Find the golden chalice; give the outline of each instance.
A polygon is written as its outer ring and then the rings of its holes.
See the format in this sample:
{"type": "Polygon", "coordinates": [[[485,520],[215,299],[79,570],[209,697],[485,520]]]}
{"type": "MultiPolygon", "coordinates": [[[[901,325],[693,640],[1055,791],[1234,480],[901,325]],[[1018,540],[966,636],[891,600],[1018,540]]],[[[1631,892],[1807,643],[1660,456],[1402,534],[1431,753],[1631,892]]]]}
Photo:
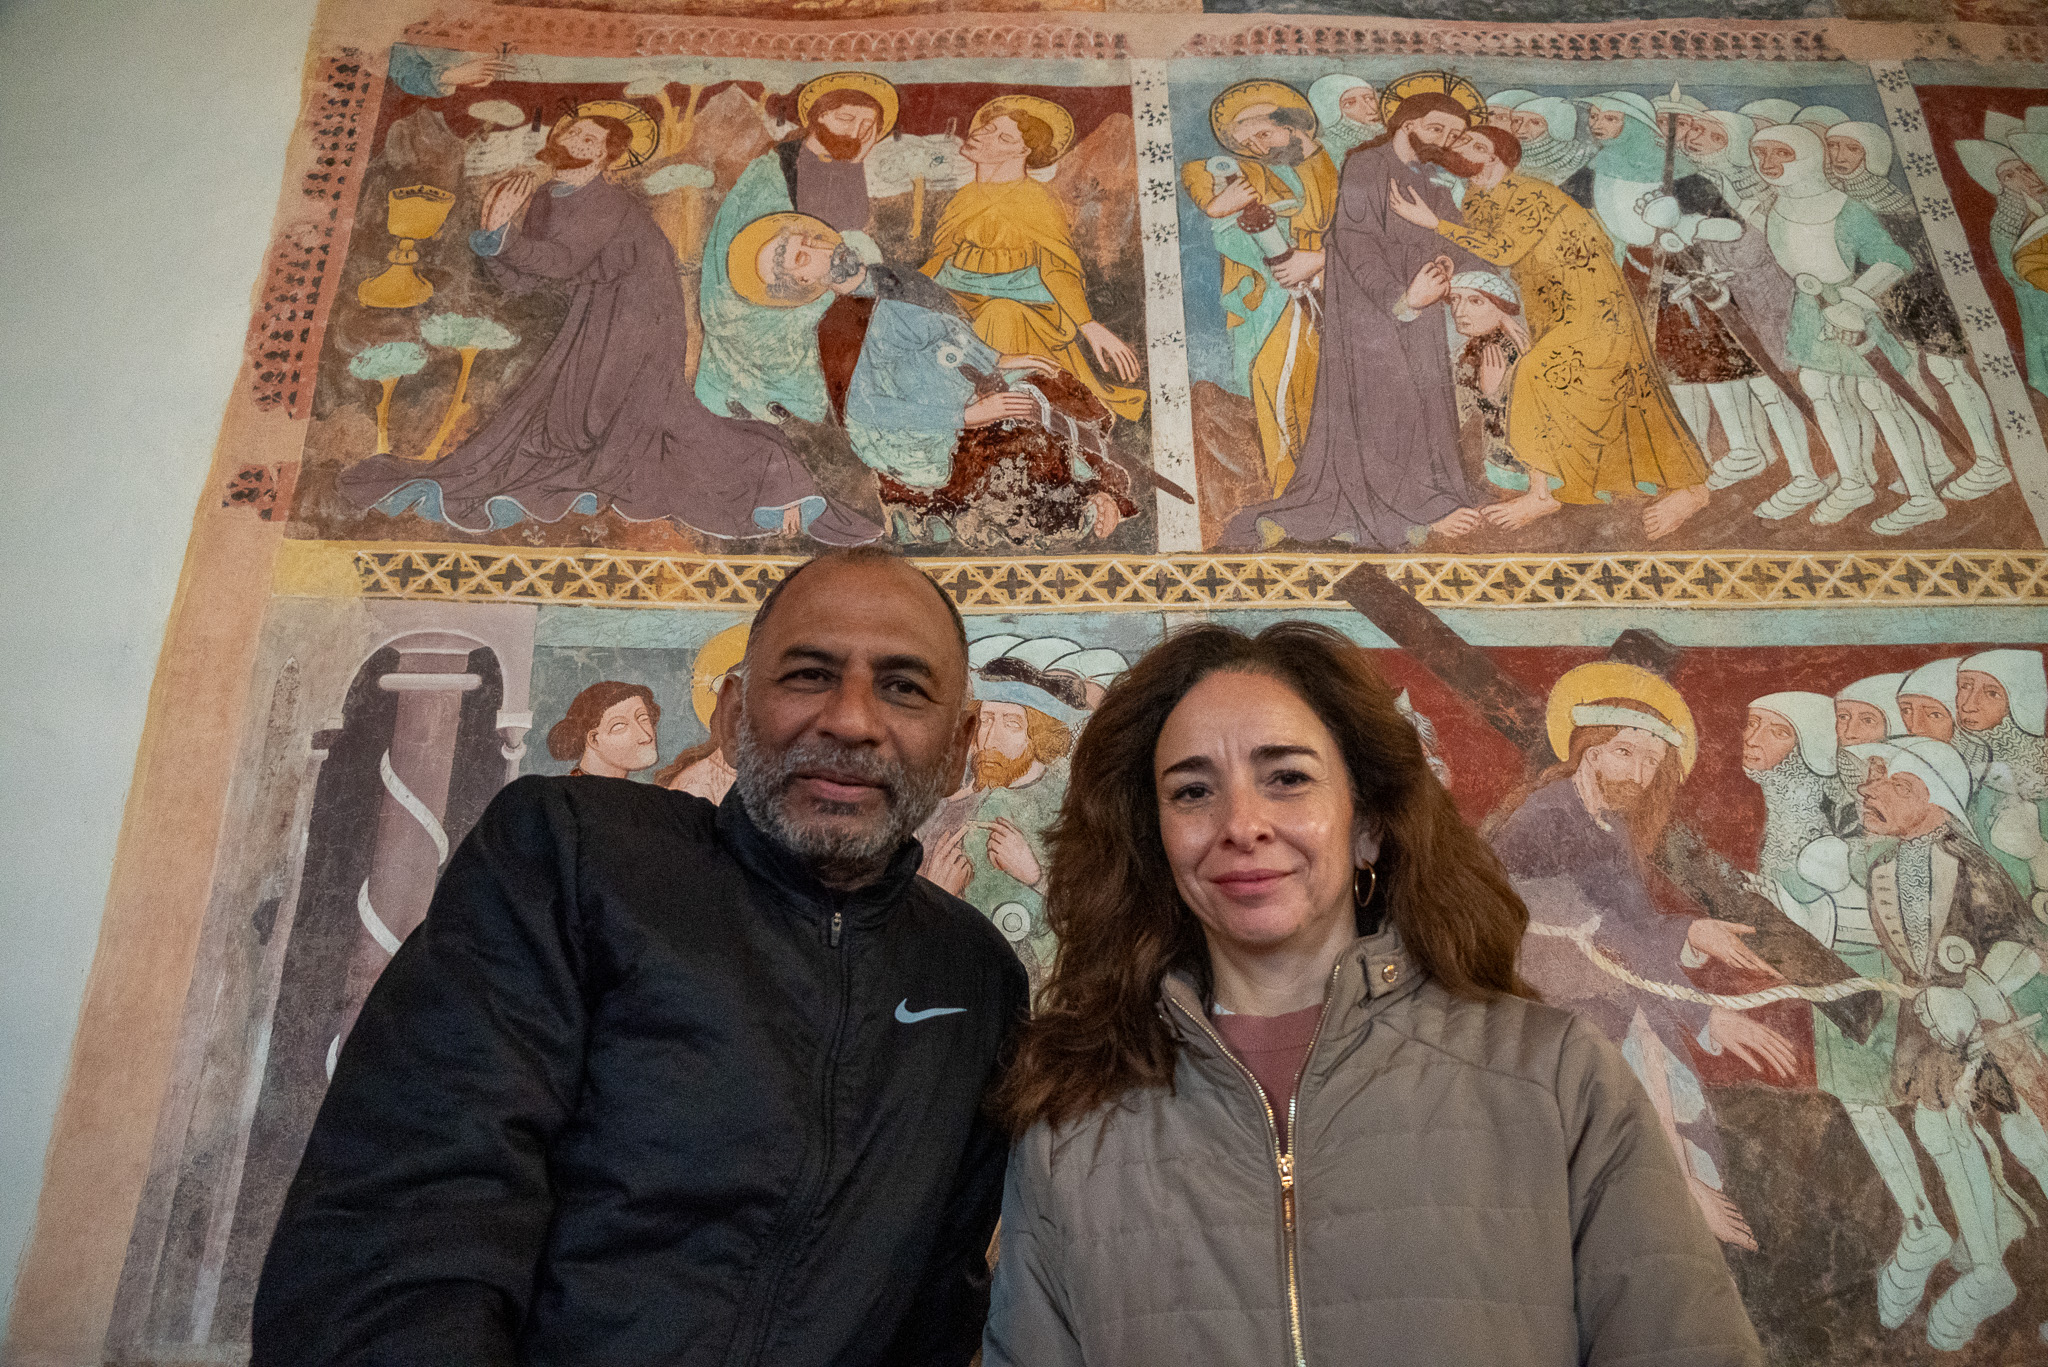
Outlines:
{"type": "Polygon", "coordinates": [[[417,305],[432,297],[434,287],[414,270],[421,257],[415,247],[418,241],[432,238],[440,231],[456,199],[451,192],[423,184],[390,190],[387,197],[387,231],[400,239],[398,246],[388,253],[389,267],[379,275],[360,284],[357,293],[360,304],[377,308],[403,308],[417,305]]]}

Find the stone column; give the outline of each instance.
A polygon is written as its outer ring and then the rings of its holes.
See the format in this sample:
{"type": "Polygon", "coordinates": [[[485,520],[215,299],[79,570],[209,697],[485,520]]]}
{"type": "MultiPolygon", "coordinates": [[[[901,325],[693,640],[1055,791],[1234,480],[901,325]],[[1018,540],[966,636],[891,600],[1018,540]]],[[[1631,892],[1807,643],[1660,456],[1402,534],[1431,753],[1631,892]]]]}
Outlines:
{"type": "Polygon", "coordinates": [[[326,1059],[330,1077],[340,1048],[366,995],[404,939],[424,919],[440,869],[450,850],[443,825],[464,695],[481,684],[480,677],[467,671],[467,660],[476,643],[468,638],[430,632],[398,641],[399,666],[379,679],[379,687],[399,695],[391,742],[378,767],[383,788],[370,873],[357,892],[357,913],[364,929],[348,971],[344,1013],[326,1059]]]}

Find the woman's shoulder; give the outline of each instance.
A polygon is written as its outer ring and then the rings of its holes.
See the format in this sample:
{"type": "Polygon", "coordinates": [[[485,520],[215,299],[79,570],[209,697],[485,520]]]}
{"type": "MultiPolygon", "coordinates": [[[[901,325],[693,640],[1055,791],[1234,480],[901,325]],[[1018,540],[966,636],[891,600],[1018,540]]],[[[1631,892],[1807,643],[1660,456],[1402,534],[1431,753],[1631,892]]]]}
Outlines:
{"type": "Polygon", "coordinates": [[[1569,1060],[1584,1051],[1584,1036],[1606,1043],[1582,1018],[1569,1010],[1538,1001],[1504,995],[1484,1001],[1455,996],[1432,981],[1410,996],[1399,1024],[1413,1040],[1471,1068],[1544,1091],[1557,1091],[1569,1060]]]}

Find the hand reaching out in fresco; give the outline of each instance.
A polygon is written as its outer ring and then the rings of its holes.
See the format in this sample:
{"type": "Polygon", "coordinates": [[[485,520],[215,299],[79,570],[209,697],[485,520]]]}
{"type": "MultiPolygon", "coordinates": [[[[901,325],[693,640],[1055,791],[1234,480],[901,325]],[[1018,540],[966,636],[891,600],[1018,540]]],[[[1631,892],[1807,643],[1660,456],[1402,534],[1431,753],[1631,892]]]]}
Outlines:
{"type": "Polygon", "coordinates": [[[1735,1203],[1722,1192],[1705,1184],[1695,1177],[1688,1177],[1689,1189],[1710,1230],[1720,1242],[1754,1252],[1759,1248],[1754,1235],[1735,1203]]]}
{"type": "Polygon", "coordinates": [[[1401,186],[1390,179],[1389,184],[1389,207],[1397,216],[1414,225],[1433,232],[1437,229],[1440,221],[1434,212],[1414,189],[1401,186]]]}
{"type": "Polygon", "coordinates": [[[983,397],[967,407],[964,414],[964,425],[969,428],[989,425],[1007,419],[1029,419],[1037,413],[1037,401],[1027,394],[1009,391],[997,391],[983,397]]]}
{"type": "Polygon", "coordinates": [[[496,80],[509,78],[516,70],[511,63],[498,58],[484,57],[449,67],[440,73],[439,81],[445,92],[450,93],[457,89],[486,87],[496,80]]]}
{"type": "Polygon", "coordinates": [[[1233,175],[1227,178],[1223,186],[1205,207],[1205,211],[1211,218],[1221,218],[1231,216],[1258,202],[1256,193],[1247,181],[1240,175],[1233,175]]]}
{"type": "Polygon", "coordinates": [[[1043,876],[1040,864],[1022,831],[1006,818],[1000,818],[989,826],[988,847],[990,858],[998,869],[1025,885],[1036,887],[1043,876]]]}
{"type": "Polygon", "coordinates": [[[1687,942],[1696,952],[1734,967],[1779,977],[1774,968],[1746,945],[1740,937],[1755,935],[1755,928],[1737,923],[1702,917],[1693,922],[1688,932],[1687,942]]]}
{"type": "Polygon", "coordinates": [[[501,178],[486,191],[480,215],[480,227],[487,232],[507,225],[539,186],[538,174],[528,171],[518,171],[501,178]]]}
{"type": "Polygon", "coordinates": [[[919,872],[924,878],[956,897],[961,895],[973,877],[973,865],[960,845],[968,827],[962,826],[938,841],[928,851],[919,872]]]}
{"type": "Polygon", "coordinates": [[[1296,250],[1273,269],[1274,278],[1282,285],[1290,289],[1298,289],[1311,283],[1324,270],[1325,254],[1318,251],[1296,250]]]}
{"type": "Polygon", "coordinates": [[[1723,1050],[1733,1054],[1759,1073],[1772,1073],[1781,1078],[1790,1078],[1797,1069],[1797,1053],[1790,1041],[1773,1029],[1744,1014],[1717,1007],[1710,1010],[1707,1031],[1708,1038],[1723,1050]]]}
{"type": "Polygon", "coordinates": [[[1092,321],[1081,326],[1080,333],[1089,343],[1099,363],[1106,369],[1112,370],[1119,379],[1126,383],[1136,380],[1140,372],[1136,356],[1132,349],[1100,322],[1092,321]]]}
{"type": "Polygon", "coordinates": [[[1000,355],[997,362],[997,369],[1002,371],[1017,370],[1027,370],[1050,377],[1059,374],[1059,366],[1048,358],[1036,354],[1020,353],[1000,355]]]}

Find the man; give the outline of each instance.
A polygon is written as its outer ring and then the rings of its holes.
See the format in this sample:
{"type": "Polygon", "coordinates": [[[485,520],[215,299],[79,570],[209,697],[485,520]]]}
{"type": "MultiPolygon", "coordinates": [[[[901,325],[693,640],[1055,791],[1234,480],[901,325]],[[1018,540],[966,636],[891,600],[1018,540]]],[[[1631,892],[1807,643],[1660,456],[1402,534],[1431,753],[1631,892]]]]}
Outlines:
{"type": "Polygon", "coordinates": [[[1378,92],[1373,85],[1359,77],[1344,73],[1332,73],[1318,78],[1308,89],[1308,100],[1318,122],[1317,138],[1335,165],[1340,165],[1352,149],[1384,133],[1378,92]]]}
{"type": "Polygon", "coordinates": [[[955,781],[971,734],[964,630],[948,599],[916,569],[877,549],[815,559],[783,579],[754,615],[744,665],[722,685],[713,731],[739,777],[721,805],[651,785],[596,779],[522,779],[503,791],[450,862],[427,918],[386,969],[350,1037],[277,1229],[256,1298],[255,1367],[375,1362],[494,1364],[968,1364],[978,1346],[1006,1143],[981,1104],[1026,999],[1026,976],[1000,935],[973,909],[918,880],[915,830],[955,781]]]}
{"type": "Polygon", "coordinates": [[[720,203],[705,243],[699,298],[705,339],[695,382],[697,396],[714,412],[725,413],[737,407],[765,419],[775,404],[805,422],[824,422],[827,405],[815,347],[815,327],[826,303],[775,311],[756,309],[736,292],[726,266],[730,244],[742,228],[772,213],[799,212],[820,220],[841,233],[866,231],[872,218],[864,168],[868,155],[895,126],[899,100],[891,83],[869,73],[846,71],[816,77],[801,88],[794,107],[803,132],[752,161],[720,203]]]}
{"type": "Polygon", "coordinates": [[[1323,241],[1336,209],[1338,168],[1317,138],[1318,121],[1306,98],[1284,83],[1255,79],[1228,88],[1210,106],[1210,122],[1217,141],[1232,157],[1187,162],[1180,173],[1184,189],[1209,218],[1213,242],[1222,258],[1224,306],[1233,350],[1233,389],[1252,398],[1265,467],[1267,494],[1279,495],[1291,479],[1312,410],[1321,316],[1311,288],[1324,267],[1323,241]],[[1233,168],[1220,175],[1214,162],[1233,168]]]}
{"type": "Polygon", "coordinates": [[[1690,711],[1674,689],[1646,671],[1612,661],[1570,670],[1554,687],[1550,707],[1553,745],[1560,762],[1541,774],[1526,798],[1505,808],[1490,841],[1530,911],[1532,928],[1523,948],[1523,972],[1549,1001],[1581,1012],[1622,1048],[1656,1105],[1699,1208],[1721,1242],[1754,1250],[1756,1241],[1739,1209],[1723,1190],[1725,1167],[1714,1116],[1689,1060],[1690,1038],[1712,1053],[1730,1050],[1751,1067],[1789,1077],[1797,1063],[1791,1044],[1775,1031],[1738,1013],[1669,995],[1639,987],[1615,975],[1613,965],[1659,983],[1680,977],[1679,965],[1713,958],[1750,971],[1773,971],[1741,941],[1751,928],[1709,918],[1666,915],[1652,901],[1647,875],[1697,744],[1690,711]]]}
{"type": "Polygon", "coordinates": [[[838,297],[819,322],[817,343],[832,419],[843,424],[851,450],[876,474],[898,541],[953,541],[957,522],[973,516],[977,536],[989,531],[1013,543],[1043,544],[1045,538],[1083,534],[1102,538],[1139,509],[1128,497],[1129,474],[1111,458],[1107,435],[1111,417],[1080,382],[1043,355],[1002,354],[978,337],[954,296],[921,273],[861,261],[822,221],[781,213],[747,226],[733,241],[727,265],[741,296],[767,307],[802,305],[817,297],[838,297]]]}
{"type": "Polygon", "coordinates": [[[1977,835],[2040,916],[2048,920],[2048,740],[2043,740],[2048,718],[2048,676],[2040,650],[1997,649],[1970,656],[1958,664],[1955,746],[1968,762],[1976,790],[1970,799],[1970,820],[1977,835]]]}
{"type": "MultiPolygon", "coordinates": [[[[1846,876],[1846,837],[1860,833],[1854,801],[1839,807],[1835,783],[1839,762],[1833,701],[1820,694],[1791,692],[1764,696],[1751,703],[1741,762],[1745,772],[1764,792],[1766,816],[1754,887],[1838,956],[1851,974],[1875,981],[1899,982],[1898,974],[1879,945],[1867,898],[1846,876]]],[[[1899,1100],[1891,1079],[1900,1006],[1897,996],[1885,995],[1876,1022],[1860,1038],[1847,1032],[1817,1003],[1812,1010],[1816,1087],[1839,1102],[1899,1213],[1903,1233],[1877,1285],[1881,1323],[1896,1328],[1915,1308],[1928,1271],[1951,1243],[1928,1196],[1911,1140],[1892,1112],[1899,1100]]]]}
{"type": "Polygon", "coordinates": [[[1558,97],[1538,97],[1521,102],[1510,114],[1509,129],[1522,144],[1523,154],[1518,170],[1523,174],[1557,186],[1574,175],[1589,162],[1597,149],[1591,134],[1580,130],[1585,118],[1582,107],[1558,97]]]}
{"type": "Polygon", "coordinates": [[[1955,737],[1959,659],[1952,658],[1931,661],[1907,673],[1900,683],[1897,706],[1907,734],[1951,744],[1955,737]]]}
{"type": "Polygon", "coordinates": [[[1087,298],[1085,271],[1062,203],[1049,187],[1029,173],[1050,171],[1072,146],[1075,134],[1072,116],[1054,102],[1030,95],[1003,95],[987,101],[975,114],[960,154],[974,166],[975,181],[952,194],[935,228],[933,249],[921,271],[954,294],[977,336],[1000,353],[1042,355],[1076,378],[1116,416],[1134,422],[1144,409],[1145,390],[1131,386],[1141,372],[1136,352],[1094,317],[1087,298]],[[1098,365],[1115,379],[1098,376],[1098,365]]]}
{"type": "MultiPolygon", "coordinates": [[[[1939,432],[1916,412],[1932,477],[1945,500],[1962,501],[1979,498],[2012,481],[2000,449],[1998,427],[1988,395],[1967,367],[1969,349],[1957,315],[1941,281],[1911,196],[1887,177],[1895,156],[1890,133],[1878,124],[1845,120],[1827,128],[1825,145],[1828,182],[1876,214],[1885,229],[1914,259],[1915,268],[1884,297],[1884,319],[1891,332],[1915,354],[1933,380],[1944,389],[1967,434],[1972,458],[1968,470],[1943,484],[1943,471],[1952,467],[1939,432]]],[[[1932,391],[1915,369],[1905,376],[1929,408],[1937,406],[1932,391]]]]}
{"type": "Polygon", "coordinates": [[[1087,649],[1061,637],[1024,638],[1006,633],[982,637],[969,647],[979,719],[966,779],[920,835],[928,851],[924,875],[982,910],[1011,941],[1037,984],[1051,968],[1056,942],[1043,913],[1048,864],[1041,833],[1056,820],[1066,791],[1066,758],[1089,711],[1128,662],[1113,649],[1087,649]]]}
{"type": "Polygon", "coordinates": [[[1406,549],[1430,535],[1465,536],[1482,523],[1460,459],[1454,383],[1442,306],[1453,274],[1484,267],[1477,258],[1393,214],[1388,207],[1391,181],[1415,188],[1438,217],[1461,221],[1448,189],[1429,178],[1438,166],[1464,176],[1478,169],[1448,148],[1475,120],[1470,106],[1451,94],[1425,89],[1393,102],[1386,135],[1352,151],[1342,169],[1337,214],[1324,243],[1322,340],[1314,385],[1315,407],[1291,483],[1278,497],[1240,510],[1227,527],[1221,544],[1232,549],[1270,548],[1282,541],[1342,541],[1360,550],[1406,549]]]}
{"type": "MultiPolygon", "coordinates": [[[[1698,176],[1713,187],[1743,229],[1735,240],[1696,244],[1700,258],[1680,299],[1739,315],[1764,353],[1746,381],[1750,402],[1759,408],[1792,477],[1752,511],[1763,520],[1782,520],[1817,503],[1829,490],[1814,468],[1805,421],[1776,380],[1763,371],[1767,359],[1783,374],[1793,368],[1784,350],[1795,290],[1792,280],[1777,263],[1764,232],[1753,221],[1772,192],[1754,166],[1750,149],[1755,127],[1751,118],[1725,110],[1696,110],[1680,122],[1680,145],[1693,162],[1698,176]]],[[[1739,390],[1709,387],[1708,394],[1732,448],[1750,449],[1767,464],[1770,450],[1739,390]]],[[[1728,461],[1719,464],[1724,476],[1750,477],[1763,469],[1751,459],[1728,461]]]]}
{"type": "Polygon", "coordinates": [[[450,454],[425,463],[394,456],[371,457],[340,475],[344,496],[394,516],[418,506],[426,516],[474,533],[499,530],[529,518],[545,522],[610,510],[631,521],[669,519],[712,537],[736,540],[780,532],[842,545],[871,540],[879,528],[829,505],[780,432],[768,424],[739,421],[699,404],[677,362],[688,345],[685,309],[672,249],[640,194],[605,179],[604,172],[636,165],[653,149],[653,122],[629,103],[599,100],[560,121],[540,155],[547,181],[538,172],[515,172],[490,187],[470,243],[491,279],[513,295],[565,284],[570,292],[563,324],[542,356],[500,395],[498,410],[450,454]]]}
{"type": "Polygon", "coordinates": [[[563,718],[548,731],[546,745],[552,759],[573,764],[571,775],[622,778],[652,767],[658,760],[656,738],[661,709],[647,685],[607,680],[586,687],[573,699],[563,718]]]}
{"type": "Polygon", "coordinates": [[[1510,132],[1486,126],[1461,135],[1453,149],[1473,166],[1465,204],[1471,227],[1441,222],[1408,187],[1392,187],[1391,212],[1484,259],[1509,266],[1521,297],[1531,302],[1528,353],[1518,366],[1509,404],[1508,433],[1517,458],[1534,471],[1524,494],[1486,509],[1486,520],[1511,530],[1557,512],[1563,503],[1594,504],[1652,493],[1641,514],[1645,537],[1652,540],[1668,535],[1708,502],[1707,469],[1651,359],[1651,345],[1630,301],[1630,287],[1614,258],[1612,245],[1595,218],[1556,186],[1510,176],[1520,146],[1510,132]]]}
{"type": "MultiPolygon", "coordinates": [[[[1962,1271],[1927,1311],[1927,1338],[1934,1348],[1955,1351],[1968,1344],[1983,1321],[2013,1302],[2018,1289],[2002,1263],[2004,1251],[2026,1227],[1985,1158],[1995,1150],[1977,1115],[1994,1113],[2007,1148],[2040,1181],[2048,1178],[2048,1137],[2037,1118],[2041,1075],[2038,1047],[2026,1018],[2045,992],[2039,976],[2048,940],[2006,876],[1969,833],[1965,803],[1969,780],[1961,757],[1946,743],[1912,737],[1853,748],[1866,770],[1857,792],[1867,838],[1851,842],[1842,861],[1846,878],[1866,892],[1876,936],[1896,979],[1913,992],[1911,1007],[1898,1012],[1892,1084],[1900,1103],[1913,1106],[1913,1130],[1942,1180],[1963,1251],[1955,1260],[1962,1271]]],[[[1916,1309],[1935,1265],[1950,1252],[1945,1232],[1909,1261],[1905,1242],[1884,1273],[1880,1303],[1885,1324],[1896,1328],[1916,1309]]]]}
{"type": "Polygon", "coordinates": [[[1898,246],[1869,210],[1827,183],[1823,139],[1802,126],[1780,124],[1752,142],[1753,161],[1776,194],[1754,220],[1762,226],[1780,266],[1793,279],[1798,292],[1791,310],[1786,350],[1812,403],[1841,481],[1815,504],[1809,520],[1826,526],[1875,501],[1877,477],[1872,423],[1883,435],[1908,495],[1906,502],[1874,519],[1871,531],[1893,536],[1948,514],[1934,490],[1922,432],[1911,409],[1863,355],[1874,344],[1899,374],[1911,373],[1917,362],[1884,325],[1881,299],[1915,267],[1911,256],[1898,246]]]}

